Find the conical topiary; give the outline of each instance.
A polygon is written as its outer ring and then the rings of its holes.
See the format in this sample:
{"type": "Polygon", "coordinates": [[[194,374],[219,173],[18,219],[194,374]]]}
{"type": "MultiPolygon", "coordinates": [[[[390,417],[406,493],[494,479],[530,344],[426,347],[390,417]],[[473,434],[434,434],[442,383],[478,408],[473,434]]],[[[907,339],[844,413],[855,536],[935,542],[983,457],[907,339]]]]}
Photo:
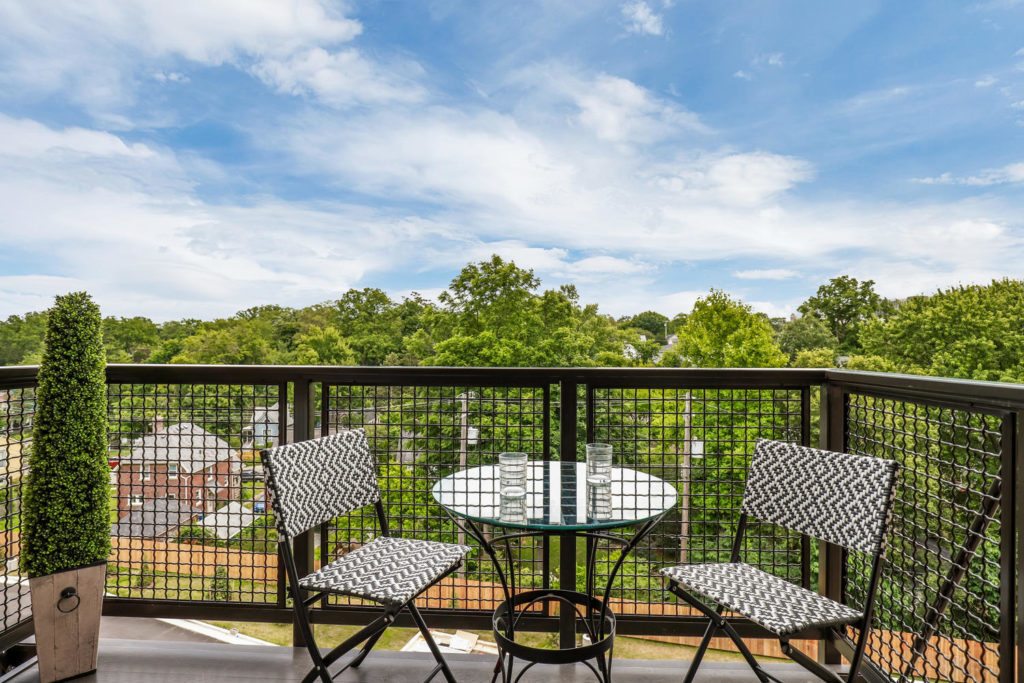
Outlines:
{"type": "Polygon", "coordinates": [[[38,375],[33,438],[23,504],[21,565],[30,578],[42,576],[85,566],[106,560],[110,552],[109,482],[105,364],[99,308],[85,292],[57,296],[49,315],[45,338],[45,349],[38,375]]]}

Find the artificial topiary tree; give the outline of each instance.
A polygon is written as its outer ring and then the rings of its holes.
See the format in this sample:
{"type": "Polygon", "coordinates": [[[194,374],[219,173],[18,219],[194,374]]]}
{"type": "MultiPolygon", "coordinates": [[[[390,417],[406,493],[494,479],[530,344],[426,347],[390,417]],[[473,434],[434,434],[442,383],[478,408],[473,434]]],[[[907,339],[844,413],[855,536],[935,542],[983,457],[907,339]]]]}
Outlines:
{"type": "Polygon", "coordinates": [[[23,503],[22,569],[31,577],[43,576],[105,561],[110,553],[109,483],[105,357],[101,337],[101,320],[99,308],[84,291],[57,297],[49,314],[45,338],[45,349],[38,376],[34,433],[23,503]]]}

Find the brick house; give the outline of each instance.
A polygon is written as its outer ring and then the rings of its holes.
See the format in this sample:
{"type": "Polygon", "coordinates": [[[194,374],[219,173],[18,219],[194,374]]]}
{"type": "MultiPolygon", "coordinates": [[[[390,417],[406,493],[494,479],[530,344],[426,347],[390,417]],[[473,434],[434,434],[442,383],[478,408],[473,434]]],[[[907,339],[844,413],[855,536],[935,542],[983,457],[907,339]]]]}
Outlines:
{"type": "Polygon", "coordinates": [[[116,471],[118,495],[118,517],[122,518],[143,507],[146,502],[156,499],[178,500],[204,513],[214,512],[221,503],[237,496],[240,489],[241,462],[235,450],[224,440],[193,423],[180,423],[164,428],[158,423],[156,431],[132,441],[130,454],[119,462],[116,471]]]}

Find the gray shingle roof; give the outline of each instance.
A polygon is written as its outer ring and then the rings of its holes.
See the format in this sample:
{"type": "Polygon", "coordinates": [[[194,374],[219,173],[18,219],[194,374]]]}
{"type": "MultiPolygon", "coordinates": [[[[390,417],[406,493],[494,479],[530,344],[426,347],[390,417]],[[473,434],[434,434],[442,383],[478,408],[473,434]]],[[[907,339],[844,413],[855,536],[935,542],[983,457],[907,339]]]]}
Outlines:
{"type": "Polygon", "coordinates": [[[192,423],[181,423],[170,426],[163,431],[146,435],[133,441],[128,460],[135,463],[177,463],[184,472],[190,473],[206,469],[216,463],[231,457],[235,452],[227,442],[199,426],[192,423]]]}
{"type": "Polygon", "coordinates": [[[157,538],[174,531],[201,512],[180,500],[174,499],[152,499],[146,501],[127,516],[112,524],[111,531],[112,536],[144,538],[157,538]]]}

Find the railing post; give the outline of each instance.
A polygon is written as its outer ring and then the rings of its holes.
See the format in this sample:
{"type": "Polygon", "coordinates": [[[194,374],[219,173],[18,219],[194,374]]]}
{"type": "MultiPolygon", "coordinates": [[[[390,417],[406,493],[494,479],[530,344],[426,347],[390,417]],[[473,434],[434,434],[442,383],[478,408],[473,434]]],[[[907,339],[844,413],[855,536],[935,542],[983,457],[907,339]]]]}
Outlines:
{"type": "MultiPolygon", "coordinates": [[[[562,379],[560,383],[560,409],[559,413],[560,431],[560,460],[564,462],[575,462],[577,458],[577,385],[574,379],[562,379]]],[[[559,587],[563,590],[576,591],[576,537],[574,533],[562,533],[559,537],[560,541],[559,564],[559,587]]],[[[575,611],[562,604],[559,609],[559,636],[560,648],[565,649],[575,647],[575,611]]]]}
{"type": "MultiPolygon", "coordinates": [[[[840,452],[845,451],[846,401],[842,387],[826,382],[822,387],[820,393],[820,448],[840,452]]],[[[843,594],[842,582],[844,557],[842,547],[821,540],[819,547],[819,593],[837,602],[842,602],[843,594]]],[[[841,664],[841,655],[830,641],[823,639],[819,641],[818,662],[828,665],[841,664]]]]}
{"type": "Polygon", "coordinates": [[[1002,479],[1000,509],[1000,555],[1001,559],[1000,580],[1000,619],[999,682],[1006,683],[1024,680],[1024,665],[1016,655],[1018,647],[1023,652],[1019,622],[1024,625],[1024,608],[1021,604],[1023,598],[1020,591],[1021,571],[1017,557],[1022,511],[1016,494],[1020,489],[1022,476],[1019,461],[1020,434],[1019,413],[1009,412],[1004,415],[1001,422],[1001,474],[1002,479]]]}
{"type": "MultiPolygon", "coordinates": [[[[299,442],[312,438],[315,433],[314,411],[315,405],[315,383],[308,379],[297,379],[294,383],[294,441],[299,442]]],[[[314,562],[314,543],[309,531],[294,538],[293,551],[298,576],[304,576],[312,571],[314,562]]],[[[293,647],[305,647],[306,643],[297,621],[293,621],[293,647]]]]}
{"type": "Polygon", "coordinates": [[[1024,567],[1020,567],[1024,552],[1024,465],[1020,462],[1024,454],[1024,411],[1018,410],[1015,414],[1016,432],[1014,443],[1014,489],[1019,493],[1015,497],[1016,508],[1015,513],[1015,522],[1017,535],[1016,590],[1017,629],[1015,642],[1016,656],[1016,681],[1024,681],[1024,567]]]}

